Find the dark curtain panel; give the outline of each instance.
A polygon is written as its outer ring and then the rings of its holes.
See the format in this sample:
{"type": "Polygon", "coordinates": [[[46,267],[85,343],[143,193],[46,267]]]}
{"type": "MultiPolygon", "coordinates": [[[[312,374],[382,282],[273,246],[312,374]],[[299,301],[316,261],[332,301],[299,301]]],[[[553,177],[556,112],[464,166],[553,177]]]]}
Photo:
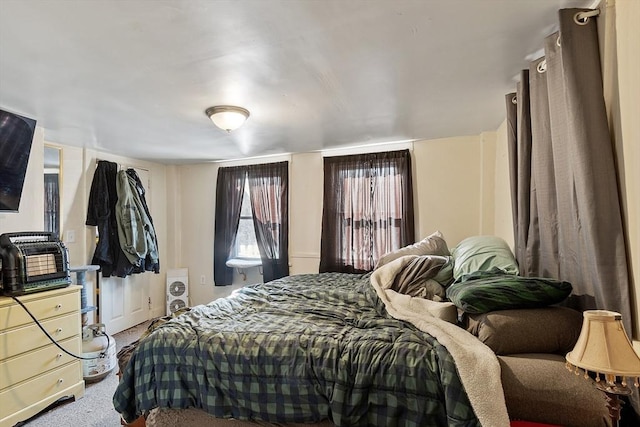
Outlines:
{"type": "Polygon", "coordinates": [[[60,237],[60,231],[59,226],[60,222],[59,199],[59,174],[44,174],[44,208],[45,212],[44,217],[44,226],[46,231],[53,232],[56,236],[60,237]]]}
{"type": "Polygon", "coordinates": [[[216,190],[216,201],[214,235],[214,281],[216,286],[233,284],[233,269],[225,265],[227,261],[235,240],[239,223],[246,176],[246,166],[228,167],[219,168],[217,177],[216,190]]]}
{"type": "Polygon", "coordinates": [[[377,259],[389,251],[414,243],[414,224],[411,161],[409,150],[390,152],[324,158],[324,200],[322,226],[320,272],[364,272],[373,270],[377,259]]]}
{"type": "Polygon", "coordinates": [[[260,164],[247,166],[252,212],[257,242],[262,262],[264,283],[289,275],[288,242],[288,161],[276,163],[260,164]]]}
{"type": "MultiPolygon", "coordinates": [[[[582,26],[573,20],[580,9],[560,10],[560,32],[545,39],[545,58],[533,62],[523,78],[517,93],[517,141],[510,141],[516,148],[511,151],[511,162],[517,164],[517,174],[511,176],[518,193],[513,205],[517,222],[515,238],[516,253],[522,275],[553,277],[571,282],[574,290],[567,304],[579,310],[605,309],[621,312],[626,329],[631,331],[631,314],[627,258],[612,144],[608,127],[603,95],[596,20],[591,18],[582,26]]],[[[509,117],[509,130],[513,120],[509,117]]]]}

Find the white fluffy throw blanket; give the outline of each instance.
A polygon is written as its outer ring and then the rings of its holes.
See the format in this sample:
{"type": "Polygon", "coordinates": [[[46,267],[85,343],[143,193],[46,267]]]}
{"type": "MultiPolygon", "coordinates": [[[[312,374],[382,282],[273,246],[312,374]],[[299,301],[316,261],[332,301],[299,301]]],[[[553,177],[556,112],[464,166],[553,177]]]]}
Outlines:
{"type": "Polygon", "coordinates": [[[378,295],[384,303],[389,314],[397,319],[407,321],[436,338],[450,353],[455,361],[461,381],[476,415],[483,427],[509,427],[509,418],[507,413],[500,375],[500,365],[493,351],[465,330],[442,319],[447,309],[446,304],[436,302],[399,293],[391,289],[395,276],[407,263],[402,257],[375,271],[371,277],[371,282],[378,295]]]}

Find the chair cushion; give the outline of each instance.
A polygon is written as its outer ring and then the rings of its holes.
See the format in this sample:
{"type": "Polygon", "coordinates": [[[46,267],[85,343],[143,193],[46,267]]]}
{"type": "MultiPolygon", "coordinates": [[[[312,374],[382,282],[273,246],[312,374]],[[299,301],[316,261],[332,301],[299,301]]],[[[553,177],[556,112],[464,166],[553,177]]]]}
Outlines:
{"type": "Polygon", "coordinates": [[[467,314],[466,319],[466,329],[488,346],[498,355],[503,355],[523,353],[553,353],[563,355],[572,350],[580,333],[583,318],[581,313],[575,310],[563,307],[542,307],[544,308],[501,310],[482,314],[467,314]]]}
{"type": "Polygon", "coordinates": [[[498,356],[502,371],[501,375],[507,408],[510,419],[561,425],[568,427],[610,427],[610,420],[604,394],[595,388],[591,379],[585,379],[583,375],[576,375],[566,369],[564,356],[545,354],[522,354],[510,356],[498,356]]]}

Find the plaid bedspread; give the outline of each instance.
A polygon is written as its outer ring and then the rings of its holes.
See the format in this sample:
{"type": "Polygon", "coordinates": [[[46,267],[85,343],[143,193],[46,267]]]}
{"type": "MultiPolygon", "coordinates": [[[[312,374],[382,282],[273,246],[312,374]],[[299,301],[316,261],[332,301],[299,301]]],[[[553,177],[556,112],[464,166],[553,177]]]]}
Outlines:
{"type": "Polygon", "coordinates": [[[369,275],[325,274],[291,276],[268,283],[244,287],[231,296],[200,306],[166,323],[141,341],[126,367],[113,399],[114,407],[130,423],[144,411],[157,407],[200,408],[217,417],[276,422],[315,422],[328,418],[338,426],[479,426],[458,376],[452,357],[434,338],[409,324],[390,317],[369,282],[369,275]]]}

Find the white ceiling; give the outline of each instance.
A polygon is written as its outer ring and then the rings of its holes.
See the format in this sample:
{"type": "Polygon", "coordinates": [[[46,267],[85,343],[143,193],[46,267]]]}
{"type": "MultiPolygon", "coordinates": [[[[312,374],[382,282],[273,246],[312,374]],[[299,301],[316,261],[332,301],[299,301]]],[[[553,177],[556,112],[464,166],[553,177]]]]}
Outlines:
{"type": "Polygon", "coordinates": [[[496,129],[504,118],[504,94],[512,90],[519,70],[527,66],[527,57],[540,50],[544,37],[555,30],[558,8],[593,6],[594,0],[139,0],[0,0],[0,108],[36,119],[45,132],[45,140],[166,163],[179,163],[311,151],[348,145],[469,135],[496,129]],[[251,117],[240,129],[228,134],[216,128],[203,112],[207,107],[224,104],[240,105],[251,111],[251,117]]]}

